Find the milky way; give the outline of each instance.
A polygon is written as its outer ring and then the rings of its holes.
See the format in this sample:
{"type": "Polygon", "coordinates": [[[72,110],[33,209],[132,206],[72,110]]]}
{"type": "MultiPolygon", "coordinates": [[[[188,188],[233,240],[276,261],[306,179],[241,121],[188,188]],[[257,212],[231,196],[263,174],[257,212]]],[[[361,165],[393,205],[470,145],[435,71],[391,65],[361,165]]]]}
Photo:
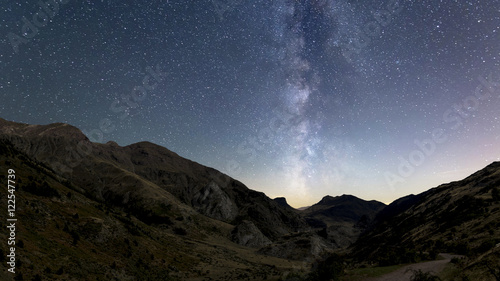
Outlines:
{"type": "Polygon", "coordinates": [[[159,144],[187,158],[218,169],[271,196],[285,196],[293,206],[312,204],[325,195],[353,194],[362,198],[388,202],[409,193],[417,193],[445,182],[462,178],[499,158],[500,48],[500,1],[351,1],[345,0],[279,1],[76,1],[68,0],[60,2],[9,1],[0,9],[0,95],[0,117],[14,121],[37,124],[64,122],[80,127],[91,140],[102,142],[113,140],[123,145],[145,140],[159,144]]]}

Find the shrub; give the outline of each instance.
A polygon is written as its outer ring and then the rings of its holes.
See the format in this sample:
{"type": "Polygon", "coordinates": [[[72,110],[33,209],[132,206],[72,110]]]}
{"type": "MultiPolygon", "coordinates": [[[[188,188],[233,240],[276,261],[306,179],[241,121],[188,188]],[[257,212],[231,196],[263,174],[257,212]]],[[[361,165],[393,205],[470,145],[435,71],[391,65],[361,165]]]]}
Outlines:
{"type": "Polygon", "coordinates": [[[45,181],[43,183],[39,184],[36,182],[32,182],[29,184],[25,185],[22,189],[23,190],[30,193],[34,195],[46,197],[51,198],[51,197],[55,197],[59,198],[61,197],[57,190],[53,188],[45,181]]]}
{"type": "Polygon", "coordinates": [[[125,224],[125,227],[130,234],[134,236],[140,236],[141,234],[140,230],[138,226],[132,223],[133,224],[125,224]]]}
{"type": "Polygon", "coordinates": [[[500,192],[498,188],[494,188],[492,191],[492,197],[494,201],[500,201],[500,192]]]}
{"type": "Polygon", "coordinates": [[[462,255],[469,255],[471,251],[470,247],[467,242],[463,241],[459,242],[454,242],[449,244],[447,250],[449,252],[451,252],[462,255]]]}
{"type": "Polygon", "coordinates": [[[429,256],[427,257],[431,260],[436,260],[438,257],[439,253],[440,252],[435,249],[433,249],[429,251],[429,256]]]}
{"type": "Polygon", "coordinates": [[[484,253],[494,248],[496,244],[496,241],[494,240],[487,240],[489,241],[484,241],[476,250],[477,253],[480,254],[484,253]]]}
{"type": "Polygon", "coordinates": [[[340,256],[336,255],[332,255],[325,260],[317,263],[313,265],[313,269],[309,276],[307,280],[316,281],[331,281],[331,280],[335,281],[340,280],[344,270],[342,260],[340,256]]]}
{"type": "Polygon", "coordinates": [[[80,239],[80,235],[75,231],[71,231],[71,233],[70,233],[73,239],[72,244],[76,246],[80,239]]]}
{"type": "Polygon", "coordinates": [[[187,235],[187,231],[183,228],[179,227],[175,227],[177,228],[174,228],[174,233],[178,235],[187,235]]]}
{"type": "Polygon", "coordinates": [[[428,272],[424,272],[421,270],[412,270],[413,272],[413,274],[411,278],[409,279],[412,281],[439,281],[442,280],[438,277],[428,272]]]}

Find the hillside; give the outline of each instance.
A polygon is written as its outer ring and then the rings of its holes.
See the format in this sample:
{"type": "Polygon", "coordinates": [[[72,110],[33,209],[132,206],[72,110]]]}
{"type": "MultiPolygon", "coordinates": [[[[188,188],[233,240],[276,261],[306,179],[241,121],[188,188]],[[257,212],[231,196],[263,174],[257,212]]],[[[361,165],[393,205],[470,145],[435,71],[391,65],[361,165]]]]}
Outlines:
{"type": "MultiPolygon", "coordinates": [[[[92,143],[79,129],[67,124],[32,125],[16,123],[0,119],[0,165],[5,168],[0,174],[0,179],[7,183],[8,168],[14,170],[16,178],[16,275],[7,274],[7,242],[0,246],[1,280],[23,279],[62,280],[80,279],[99,280],[282,280],[292,272],[305,277],[314,261],[333,262],[335,270],[344,267],[350,268],[418,262],[435,258],[440,251],[466,256],[456,266],[461,277],[475,276],[477,280],[491,280],[500,272],[500,162],[496,162],[463,180],[442,185],[419,194],[405,196],[386,206],[378,201],[366,201],[350,195],[326,196],[318,203],[302,211],[291,208],[284,198],[269,199],[264,193],[248,189],[244,184],[216,170],[186,159],[163,147],[147,142],[142,142],[122,147],[115,143],[92,143]]],[[[7,212],[0,212],[1,227],[7,228],[7,212]]],[[[0,232],[0,239],[7,241],[9,232],[0,232]]],[[[0,189],[0,196],[7,198],[8,189],[0,189]]]]}
{"type": "Polygon", "coordinates": [[[499,271],[500,257],[500,162],[496,162],[462,180],[439,186],[417,195],[410,195],[395,201],[382,210],[375,219],[370,230],[363,235],[353,247],[352,251],[359,260],[378,263],[384,265],[413,262],[434,257],[440,252],[446,252],[459,254],[467,256],[467,262],[463,264],[463,271],[476,274],[476,280],[494,280],[491,272],[499,271]]]}
{"type": "Polygon", "coordinates": [[[106,144],[92,143],[76,128],[66,124],[34,125],[21,124],[0,120],[0,138],[7,140],[17,149],[24,153],[30,158],[47,166],[59,176],[81,188],[95,200],[126,208],[146,220],[161,219],[163,206],[171,206],[175,212],[187,212],[186,205],[206,216],[229,223],[236,224],[244,220],[251,220],[267,236],[272,239],[291,232],[305,229],[306,225],[300,217],[292,211],[284,209],[264,194],[249,189],[239,182],[215,170],[183,158],[163,147],[147,142],[143,142],[121,147],[112,142],[106,144]]]}
{"type": "MultiPolygon", "coordinates": [[[[304,267],[303,263],[256,254],[257,249],[295,231],[307,231],[308,227],[303,219],[292,210],[288,210],[263,194],[246,188],[243,184],[215,170],[183,158],[165,148],[145,142],[122,147],[112,142],[106,144],[92,143],[76,128],[66,124],[34,125],[20,124],[0,119],[0,164],[6,169],[0,176],[5,183],[8,169],[15,169],[17,178],[16,203],[16,217],[19,221],[16,238],[18,255],[17,276],[29,281],[38,275],[51,280],[74,278],[80,279],[133,280],[137,277],[152,280],[199,280],[208,277],[218,280],[236,280],[249,276],[262,280],[272,276],[277,278],[289,270],[304,267]]],[[[1,280],[11,280],[4,261],[1,280]]],[[[7,252],[7,243],[1,245],[3,262],[7,252]]],[[[7,232],[1,232],[0,239],[7,241],[7,232]]],[[[0,196],[7,197],[7,189],[2,189],[0,196]]],[[[5,223],[6,213],[2,212],[0,217],[5,223]]],[[[302,258],[311,254],[303,249],[302,258]]]]}
{"type": "Polygon", "coordinates": [[[376,201],[366,201],[351,195],[336,196],[338,197],[327,196],[323,197],[319,202],[308,208],[300,212],[306,219],[311,226],[316,229],[324,229],[325,235],[339,248],[347,247],[354,243],[358,238],[378,212],[384,208],[386,204],[376,201]]]}

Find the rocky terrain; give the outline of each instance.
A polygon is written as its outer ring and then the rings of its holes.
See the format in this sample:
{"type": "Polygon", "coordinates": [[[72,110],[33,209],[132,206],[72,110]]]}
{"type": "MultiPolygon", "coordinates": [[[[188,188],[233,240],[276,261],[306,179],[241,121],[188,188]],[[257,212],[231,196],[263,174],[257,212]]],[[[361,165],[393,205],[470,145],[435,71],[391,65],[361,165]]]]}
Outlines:
{"type": "MultiPolygon", "coordinates": [[[[309,228],[301,216],[281,206],[261,192],[250,190],[241,183],[215,170],[185,159],[162,147],[145,142],[122,147],[112,142],[106,144],[92,143],[76,128],[66,124],[32,125],[15,123],[0,119],[0,162],[5,169],[14,169],[18,180],[16,194],[17,217],[20,222],[17,236],[19,257],[17,278],[31,279],[40,276],[50,280],[74,278],[133,280],[147,272],[145,279],[182,280],[210,277],[219,280],[236,280],[240,275],[266,279],[268,275],[278,277],[291,268],[299,267],[302,263],[257,255],[257,248],[267,245],[281,236],[299,231],[307,232],[309,228]]],[[[7,252],[6,243],[1,247],[3,260],[7,252]]],[[[0,279],[5,280],[13,279],[11,275],[3,275],[0,279]]],[[[7,232],[1,232],[0,239],[7,239],[7,232]]],[[[6,214],[2,212],[2,221],[6,222],[6,214]]],[[[1,196],[6,197],[6,190],[2,189],[1,196]]],[[[6,172],[0,176],[6,182],[6,172]]]]}
{"type": "MultiPolygon", "coordinates": [[[[167,149],[148,142],[142,142],[122,147],[115,143],[92,143],[79,129],[67,124],[32,125],[16,123],[0,119],[0,165],[5,169],[0,174],[0,180],[7,183],[7,168],[16,171],[16,274],[7,273],[7,243],[0,244],[1,280],[168,280],[304,280],[309,274],[310,280],[331,280],[356,268],[418,262],[435,258],[439,252],[455,253],[465,256],[456,266],[459,278],[481,277],[473,280],[491,280],[500,274],[500,163],[495,163],[461,181],[443,185],[420,194],[403,197],[386,206],[378,201],[367,201],[348,195],[324,197],[320,202],[302,210],[292,209],[284,198],[269,199],[264,193],[248,189],[244,184],[216,170],[186,159],[167,149]]],[[[6,228],[7,212],[0,212],[0,227],[6,228]]],[[[0,240],[7,241],[9,233],[0,231],[0,240]]],[[[7,198],[7,189],[0,189],[0,196],[7,198]]]]}
{"type": "Polygon", "coordinates": [[[500,277],[500,162],[496,162],[462,180],[439,186],[417,195],[411,195],[398,199],[379,212],[368,231],[363,234],[352,247],[352,253],[360,261],[382,265],[387,265],[418,262],[422,260],[433,259],[440,253],[454,253],[466,256],[466,260],[461,262],[460,275],[464,278],[475,277],[469,280],[495,280],[495,274],[500,277]]]}
{"type": "Polygon", "coordinates": [[[300,212],[314,229],[322,229],[325,236],[338,248],[348,247],[358,239],[359,235],[364,232],[377,213],[385,207],[385,204],[377,201],[366,201],[350,195],[336,196],[338,197],[326,196],[316,204],[300,212]]]}
{"type": "MultiPolygon", "coordinates": [[[[167,149],[148,142],[143,142],[122,147],[111,141],[105,144],[93,143],[78,129],[67,124],[32,125],[16,123],[0,119],[0,162],[3,167],[16,170],[18,182],[16,193],[18,220],[22,221],[17,238],[20,242],[17,278],[31,279],[40,276],[50,279],[80,278],[88,273],[88,279],[113,278],[120,280],[132,280],[147,268],[149,278],[153,280],[159,276],[166,280],[206,278],[234,280],[242,276],[249,276],[266,280],[270,276],[279,277],[290,270],[308,267],[303,261],[308,257],[318,257],[330,247],[324,237],[319,237],[302,216],[293,209],[267,197],[264,193],[248,189],[242,183],[215,170],[183,158],[167,149]],[[257,251],[296,234],[315,247],[299,247],[288,255],[278,252],[257,251]]],[[[1,232],[0,238],[6,239],[7,233],[1,232]]],[[[3,254],[7,252],[6,245],[2,245],[3,254]]],[[[7,173],[0,175],[5,182],[7,173]]],[[[0,194],[6,198],[6,189],[0,194]]]]}

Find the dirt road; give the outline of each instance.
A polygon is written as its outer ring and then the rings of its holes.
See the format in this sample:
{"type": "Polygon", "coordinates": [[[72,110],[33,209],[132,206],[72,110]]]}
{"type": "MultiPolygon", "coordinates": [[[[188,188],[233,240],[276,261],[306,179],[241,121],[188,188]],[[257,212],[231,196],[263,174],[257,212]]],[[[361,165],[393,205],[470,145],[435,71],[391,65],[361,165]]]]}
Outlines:
{"type": "Polygon", "coordinates": [[[393,272],[380,277],[374,278],[366,279],[366,281],[410,281],[410,278],[413,274],[411,270],[421,270],[425,272],[430,272],[436,275],[442,271],[445,267],[447,263],[449,263],[452,258],[457,257],[462,257],[457,255],[447,254],[442,253],[438,255],[444,259],[434,261],[412,264],[404,267],[393,272]]]}

